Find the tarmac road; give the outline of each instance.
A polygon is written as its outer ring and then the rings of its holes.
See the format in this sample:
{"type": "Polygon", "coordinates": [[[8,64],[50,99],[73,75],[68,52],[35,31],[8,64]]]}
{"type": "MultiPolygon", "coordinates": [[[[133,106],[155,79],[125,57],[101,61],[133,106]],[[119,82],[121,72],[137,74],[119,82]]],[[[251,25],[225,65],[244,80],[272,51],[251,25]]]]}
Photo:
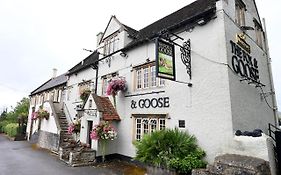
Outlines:
{"type": "Polygon", "coordinates": [[[111,170],[105,168],[87,167],[70,167],[58,159],[58,157],[51,154],[47,151],[41,149],[33,148],[31,144],[25,141],[11,141],[4,135],[0,134],[0,175],[118,175],[123,173],[118,172],[114,172],[111,170]]]}

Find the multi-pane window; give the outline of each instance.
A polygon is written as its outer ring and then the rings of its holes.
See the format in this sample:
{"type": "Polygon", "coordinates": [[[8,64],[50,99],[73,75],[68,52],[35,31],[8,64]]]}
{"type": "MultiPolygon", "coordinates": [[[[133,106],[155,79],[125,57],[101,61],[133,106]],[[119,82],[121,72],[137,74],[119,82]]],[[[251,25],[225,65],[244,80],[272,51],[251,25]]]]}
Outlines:
{"type": "Polygon", "coordinates": [[[148,88],[149,86],[149,71],[148,67],[147,67],[143,69],[144,72],[143,85],[144,88],[148,88]]]}
{"type": "Polygon", "coordinates": [[[164,119],[159,119],[159,129],[161,130],[165,129],[166,124],[166,120],[164,119]]]}
{"type": "Polygon", "coordinates": [[[142,71],[140,68],[139,71],[138,69],[136,73],[137,75],[137,80],[136,87],[137,89],[141,89],[142,87],[142,71]]]}
{"type": "Polygon", "coordinates": [[[135,121],[135,139],[137,140],[141,140],[144,134],[149,134],[154,132],[157,130],[161,130],[165,129],[166,124],[165,115],[154,115],[150,116],[147,115],[143,116],[139,116],[141,117],[136,116],[135,121]]]}
{"type": "Polygon", "coordinates": [[[147,65],[140,66],[136,68],[135,69],[135,83],[136,87],[135,88],[136,90],[152,88],[159,86],[164,86],[165,84],[165,80],[160,78],[157,78],[156,75],[156,66],[153,64],[145,64],[147,65]]]}
{"type": "Polygon", "coordinates": [[[243,1],[241,0],[236,0],[235,3],[235,22],[240,26],[245,26],[245,13],[246,7],[243,1]]]}
{"type": "Polygon", "coordinates": [[[106,92],[108,85],[111,79],[119,75],[117,74],[119,73],[114,72],[116,73],[109,74],[102,77],[102,93],[103,95],[107,95],[106,92]]]}
{"type": "Polygon", "coordinates": [[[151,77],[150,75],[151,80],[150,83],[151,81],[151,86],[154,87],[156,86],[156,66],[152,66],[151,69],[151,77]]]}
{"type": "Polygon", "coordinates": [[[102,90],[102,94],[105,95],[106,95],[106,92],[108,84],[108,80],[105,76],[103,79],[103,85],[101,86],[103,86],[102,90]]]}
{"type": "Polygon", "coordinates": [[[262,28],[260,24],[255,20],[254,21],[255,27],[256,41],[256,42],[258,46],[262,47],[262,42],[263,44],[262,39],[262,28]]]}
{"type": "Polygon", "coordinates": [[[119,48],[118,44],[119,38],[118,40],[117,34],[115,34],[113,35],[108,38],[104,40],[104,54],[107,55],[108,55],[118,50],[119,48]]]}
{"type": "Polygon", "coordinates": [[[142,119],[141,118],[137,118],[136,121],[136,140],[140,140],[141,138],[142,133],[141,135],[142,132],[142,126],[141,122],[142,124],[142,119]]]}

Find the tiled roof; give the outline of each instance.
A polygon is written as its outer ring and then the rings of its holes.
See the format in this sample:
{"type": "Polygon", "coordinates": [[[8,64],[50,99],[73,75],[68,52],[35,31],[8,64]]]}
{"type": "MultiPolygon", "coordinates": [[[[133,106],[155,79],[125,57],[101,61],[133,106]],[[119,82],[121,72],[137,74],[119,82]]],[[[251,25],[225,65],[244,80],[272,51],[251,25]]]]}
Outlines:
{"type": "Polygon", "coordinates": [[[95,51],[86,58],[82,61],[80,62],[68,71],[68,75],[70,75],[78,72],[91,66],[91,65],[95,65],[96,64],[99,57],[99,55],[97,51],[95,51]]]}
{"type": "Polygon", "coordinates": [[[194,23],[206,15],[215,14],[216,4],[216,0],[198,0],[194,2],[171,14],[155,22],[140,30],[136,36],[136,39],[134,40],[125,47],[124,50],[127,50],[137,45],[150,40],[151,39],[157,36],[162,32],[167,30],[168,31],[172,31],[182,26],[186,26],[190,24],[194,23]]]}
{"type": "Polygon", "coordinates": [[[52,78],[43,84],[33,91],[32,90],[31,95],[35,95],[36,94],[50,89],[61,85],[66,84],[67,80],[67,78],[66,74],[63,74],[54,78],[52,78]]]}
{"type": "Polygon", "coordinates": [[[136,37],[138,33],[138,31],[124,24],[122,24],[125,28],[125,29],[132,38],[136,38],[136,37]]]}
{"type": "Polygon", "coordinates": [[[97,94],[92,94],[92,95],[97,106],[98,111],[101,112],[102,112],[102,119],[106,121],[118,120],[119,121],[121,120],[120,117],[108,97],[103,97],[95,95],[97,94]]]}

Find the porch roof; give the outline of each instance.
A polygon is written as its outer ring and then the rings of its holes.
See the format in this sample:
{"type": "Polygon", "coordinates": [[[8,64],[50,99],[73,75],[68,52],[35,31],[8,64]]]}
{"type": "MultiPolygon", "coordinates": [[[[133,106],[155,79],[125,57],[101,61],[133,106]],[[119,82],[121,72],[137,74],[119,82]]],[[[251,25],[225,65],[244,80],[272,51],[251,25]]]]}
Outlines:
{"type": "Polygon", "coordinates": [[[92,94],[92,95],[97,106],[98,111],[101,112],[102,112],[102,119],[106,121],[110,121],[115,120],[119,121],[121,120],[120,117],[108,97],[103,97],[95,95],[97,94],[92,94]]]}

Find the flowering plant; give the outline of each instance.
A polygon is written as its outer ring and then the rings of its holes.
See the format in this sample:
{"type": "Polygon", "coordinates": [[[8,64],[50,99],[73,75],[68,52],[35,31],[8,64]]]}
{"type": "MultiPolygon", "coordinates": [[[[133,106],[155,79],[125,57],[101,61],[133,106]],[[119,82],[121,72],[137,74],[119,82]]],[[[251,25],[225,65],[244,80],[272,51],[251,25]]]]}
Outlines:
{"type": "Polygon", "coordinates": [[[91,132],[90,135],[91,139],[96,140],[100,140],[98,139],[105,140],[113,140],[117,138],[117,132],[114,127],[110,124],[109,123],[108,121],[102,121],[97,125],[95,125],[95,126],[91,132]]]}
{"type": "Polygon", "coordinates": [[[94,127],[90,134],[90,138],[94,140],[100,140],[101,149],[102,157],[102,162],[106,161],[105,160],[105,153],[106,141],[109,140],[113,140],[117,138],[117,132],[113,126],[107,121],[101,121],[99,124],[94,127]]]}
{"type": "Polygon", "coordinates": [[[44,110],[41,106],[40,108],[37,112],[33,112],[32,115],[32,119],[35,120],[39,118],[43,119],[44,117],[47,121],[49,118],[50,113],[46,110],[44,110]]]}
{"type": "Polygon", "coordinates": [[[91,92],[91,90],[89,89],[84,89],[80,94],[80,96],[81,100],[85,103],[87,99],[91,92]]]}
{"type": "Polygon", "coordinates": [[[47,121],[49,118],[50,113],[48,111],[41,108],[37,111],[37,114],[40,119],[41,118],[45,118],[47,121]]]}
{"type": "Polygon", "coordinates": [[[126,82],[125,78],[123,77],[117,77],[119,78],[115,78],[111,80],[110,81],[107,87],[106,94],[109,95],[115,96],[120,91],[125,91],[127,89],[126,82]]]}
{"type": "Polygon", "coordinates": [[[74,120],[74,122],[70,124],[69,124],[68,128],[68,132],[69,134],[73,134],[73,132],[77,134],[78,133],[80,132],[81,124],[81,120],[77,119],[78,120],[74,120]]]}
{"type": "Polygon", "coordinates": [[[32,120],[36,120],[38,117],[37,112],[32,112],[32,120]]]}

